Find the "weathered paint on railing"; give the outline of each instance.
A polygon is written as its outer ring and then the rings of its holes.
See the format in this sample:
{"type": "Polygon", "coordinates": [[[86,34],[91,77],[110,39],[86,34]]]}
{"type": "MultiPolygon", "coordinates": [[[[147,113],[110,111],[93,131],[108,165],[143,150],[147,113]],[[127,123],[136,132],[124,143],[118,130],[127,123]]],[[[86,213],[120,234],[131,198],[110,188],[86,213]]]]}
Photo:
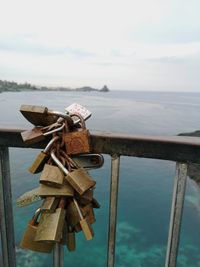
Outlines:
{"type": "Polygon", "coordinates": [[[168,241],[166,257],[165,267],[174,267],[176,266],[178,251],[179,242],[182,217],[184,200],[185,194],[186,185],[187,173],[187,164],[179,163],[177,163],[176,168],[176,173],[174,183],[174,187],[172,201],[171,214],[170,219],[169,230],[168,241]]]}
{"type": "MultiPolygon", "coordinates": [[[[187,162],[200,163],[200,138],[196,137],[170,136],[143,136],[111,133],[103,132],[91,131],[91,143],[92,151],[96,153],[100,153],[113,155],[116,154],[120,155],[138,157],[159,159],[175,161],[182,162],[187,162]]],[[[20,134],[24,130],[14,129],[0,129],[0,145],[4,145],[10,147],[25,147],[40,148],[44,148],[47,142],[42,142],[31,146],[27,146],[24,144],[20,134]]]]}
{"type": "Polygon", "coordinates": [[[6,267],[15,267],[16,265],[15,247],[14,230],[13,220],[12,199],[11,186],[10,173],[9,158],[9,154],[8,147],[6,147],[0,146],[0,227],[2,246],[2,254],[3,266],[6,267]]]}
{"type": "Polygon", "coordinates": [[[107,263],[107,267],[114,267],[115,263],[115,246],[116,234],[117,216],[117,212],[118,192],[119,179],[120,161],[120,157],[117,155],[112,155],[111,162],[111,173],[110,192],[110,198],[109,215],[109,219],[108,238],[108,248],[107,263]]]}

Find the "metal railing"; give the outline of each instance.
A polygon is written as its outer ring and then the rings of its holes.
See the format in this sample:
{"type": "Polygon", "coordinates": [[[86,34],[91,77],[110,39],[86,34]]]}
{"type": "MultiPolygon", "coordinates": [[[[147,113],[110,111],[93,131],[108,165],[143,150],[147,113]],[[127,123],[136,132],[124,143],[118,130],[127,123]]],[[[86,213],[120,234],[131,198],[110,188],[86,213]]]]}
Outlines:
{"type": "MultiPolygon", "coordinates": [[[[107,267],[114,267],[115,263],[115,241],[116,233],[117,211],[118,187],[119,182],[120,156],[127,156],[158,159],[169,160],[177,162],[176,167],[176,172],[174,184],[174,190],[172,200],[171,214],[169,226],[169,231],[165,267],[175,267],[176,265],[180,235],[180,231],[185,191],[186,184],[188,163],[200,163],[200,138],[196,137],[168,136],[141,136],[119,134],[100,132],[91,132],[91,142],[92,152],[97,153],[107,154],[111,155],[111,169],[110,192],[109,220],[108,233],[108,244],[107,267]]],[[[3,261],[4,267],[16,267],[15,247],[11,190],[9,160],[9,147],[28,147],[24,145],[20,134],[22,130],[16,129],[1,129],[0,132],[0,219],[3,261]]],[[[64,266],[63,251],[60,245],[56,244],[54,251],[54,267],[60,267],[64,266]]],[[[35,148],[44,148],[46,144],[44,141],[40,143],[29,147],[35,148]]]]}

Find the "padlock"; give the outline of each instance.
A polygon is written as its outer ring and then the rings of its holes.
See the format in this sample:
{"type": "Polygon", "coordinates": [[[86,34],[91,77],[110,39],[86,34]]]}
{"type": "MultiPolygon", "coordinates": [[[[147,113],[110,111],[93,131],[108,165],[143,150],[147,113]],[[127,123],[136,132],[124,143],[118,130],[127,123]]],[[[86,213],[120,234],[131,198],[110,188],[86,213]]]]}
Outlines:
{"type": "Polygon", "coordinates": [[[66,212],[65,208],[66,200],[63,196],[60,200],[58,208],[56,209],[54,213],[50,213],[44,212],[42,213],[35,238],[35,241],[39,241],[56,242],[60,242],[60,241],[62,237],[63,228],[65,221],[66,212]]]}
{"type": "Polygon", "coordinates": [[[40,153],[36,158],[32,164],[30,168],[29,166],[29,172],[34,173],[32,174],[38,173],[42,171],[46,162],[49,160],[50,154],[49,152],[51,148],[55,141],[56,141],[60,138],[57,136],[55,136],[48,144],[44,150],[40,152],[40,153]]]}
{"type": "Polygon", "coordinates": [[[55,212],[56,209],[59,203],[59,198],[53,197],[45,197],[42,204],[41,209],[42,213],[43,211],[50,212],[55,212]]]}
{"type": "Polygon", "coordinates": [[[52,134],[60,131],[65,127],[65,123],[63,123],[62,126],[59,127],[50,131],[46,132],[44,132],[43,127],[36,127],[31,130],[23,131],[21,134],[23,140],[26,145],[30,145],[44,140],[46,136],[48,136],[52,134]]]}
{"type": "Polygon", "coordinates": [[[16,202],[18,207],[23,207],[31,204],[37,201],[41,200],[41,197],[40,199],[38,188],[36,188],[32,190],[26,192],[18,198],[16,202]]]}
{"type": "Polygon", "coordinates": [[[64,176],[63,172],[59,169],[59,167],[48,164],[45,164],[41,175],[40,178],[40,183],[46,185],[54,187],[62,187],[64,180],[64,176]]]}
{"type": "MultiPolygon", "coordinates": [[[[87,191],[89,189],[93,187],[96,183],[88,174],[83,168],[79,168],[70,172],[68,171],[58,159],[55,155],[54,151],[51,151],[51,157],[60,169],[65,173],[66,177],[65,177],[72,187],[81,195],[87,191]]],[[[76,163],[75,166],[77,166],[76,163]]]]}
{"type": "Polygon", "coordinates": [[[66,245],[68,249],[69,252],[75,251],[76,247],[76,244],[75,233],[70,226],[67,227],[67,231],[66,236],[67,234],[66,241],[66,245]]]}
{"type": "Polygon", "coordinates": [[[26,145],[30,145],[44,140],[44,136],[42,131],[42,127],[34,127],[34,128],[30,130],[24,131],[21,133],[21,136],[23,140],[26,145]]]}
{"type": "MultiPolygon", "coordinates": [[[[80,207],[83,217],[86,219],[89,224],[93,224],[96,221],[93,209],[91,204],[83,207],[80,207]]],[[[75,231],[75,232],[79,233],[78,232],[82,231],[82,229],[80,223],[76,224],[73,228],[75,231]]]]}
{"type": "Polygon", "coordinates": [[[81,219],[76,206],[73,201],[70,201],[68,205],[67,204],[66,213],[66,217],[67,225],[73,228],[74,227],[80,222],[80,218],[81,219]]]}
{"type": "Polygon", "coordinates": [[[21,105],[20,110],[20,111],[25,118],[34,125],[37,126],[47,126],[52,124],[56,122],[60,116],[61,117],[68,121],[68,123],[73,124],[73,122],[70,116],[65,113],[60,112],[51,110],[46,107],[42,106],[28,105],[21,105]]]}
{"type": "MultiPolygon", "coordinates": [[[[82,116],[84,120],[86,120],[91,117],[92,113],[87,109],[83,106],[79,104],[75,103],[74,103],[69,106],[65,108],[66,112],[70,114],[77,114],[82,116]]],[[[80,119],[75,116],[73,117],[72,115],[72,118],[74,122],[74,124],[76,124],[80,122],[80,119]]]]}
{"type": "Polygon", "coordinates": [[[65,180],[62,186],[63,187],[58,188],[54,188],[46,185],[40,184],[39,188],[38,189],[38,195],[42,197],[53,196],[57,197],[62,196],[70,197],[74,196],[74,190],[70,184],[66,181],[65,180]]]}
{"type": "Polygon", "coordinates": [[[91,202],[91,203],[94,209],[95,208],[97,209],[100,208],[100,205],[98,201],[94,198],[93,198],[91,202]]]}
{"type": "Polygon", "coordinates": [[[93,229],[92,231],[91,225],[86,221],[88,220],[84,218],[77,202],[74,197],[73,200],[76,207],[80,217],[80,223],[79,221],[82,230],[86,239],[87,240],[91,240],[93,238],[94,234],[93,229]]]}
{"type": "Polygon", "coordinates": [[[40,214],[41,210],[39,209],[38,209],[32,219],[28,224],[23,237],[20,243],[20,247],[25,249],[29,249],[34,251],[46,253],[51,253],[52,250],[54,246],[54,243],[38,242],[35,241],[36,231],[37,233],[38,225],[37,220],[40,214]]]}
{"type": "Polygon", "coordinates": [[[75,114],[73,115],[76,116],[81,119],[81,128],[79,129],[75,129],[71,132],[67,132],[64,137],[65,144],[66,148],[66,152],[68,155],[72,155],[85,153],[89,153],[90,151],[90,135],[89,130],[86,129],[85,122],[83,118],[79,115],[75,114]]]}
{"type": "Polygon", "coordinates": [[[80,205],[86,205],[90,203],[91,203],[91,202],[93,198],[93,189],[91,189],[87,190],[84,194],[81,195],[76,192],[75,193],[75,197],[80,205]]]}
{"type": "Polygon", "coordinates": [[[72,160],[78,164],[80,166],[85,169],[94,169],[99,168],[103,166],[104,160],[103,156],[100,154],[81,154],[77,156],[72,156],[72,160]]]}
{"type": "Polygon", "coordinates": [[[80,207],[81,210],[84,218],[86,218],[88,223],[91,224],[92,224],[96,221],[93,209],[92,204],[90,204],[80,207]]]}

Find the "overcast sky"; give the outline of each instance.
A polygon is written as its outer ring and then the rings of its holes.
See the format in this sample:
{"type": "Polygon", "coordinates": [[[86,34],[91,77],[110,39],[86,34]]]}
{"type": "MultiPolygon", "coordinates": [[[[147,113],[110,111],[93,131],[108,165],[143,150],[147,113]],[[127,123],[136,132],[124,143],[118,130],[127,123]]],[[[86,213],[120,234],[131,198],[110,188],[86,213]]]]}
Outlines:
{"type": "Polygon", "coordinates": [[[105,84],[112,90],[147,90],[180,91],[200,91],[200,0],[106,0],[56,0],[12,0],[0,0],[1,13],[0,18],[0,79],[13,80],[20,82],[28,82],[41,85],[55,85],[68,86],[73,88],[88,85],[93,87],[100,88],[105,84]]]}

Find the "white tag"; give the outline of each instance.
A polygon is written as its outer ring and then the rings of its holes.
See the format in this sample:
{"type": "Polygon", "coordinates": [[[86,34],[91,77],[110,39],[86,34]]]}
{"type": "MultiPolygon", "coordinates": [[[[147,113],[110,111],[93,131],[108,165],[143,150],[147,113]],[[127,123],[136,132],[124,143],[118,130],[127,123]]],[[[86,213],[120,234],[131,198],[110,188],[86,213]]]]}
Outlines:
{"type": "Polygon", "coordinates": [[[72,104],[64,109],[66,110],[65,111],[70,113],[68,114],[77,114],[82,116],[84,120],[86,120],[91,117],[92,113],[87,109],[83,106],[79,104],[75,103],[72,104]]]}

